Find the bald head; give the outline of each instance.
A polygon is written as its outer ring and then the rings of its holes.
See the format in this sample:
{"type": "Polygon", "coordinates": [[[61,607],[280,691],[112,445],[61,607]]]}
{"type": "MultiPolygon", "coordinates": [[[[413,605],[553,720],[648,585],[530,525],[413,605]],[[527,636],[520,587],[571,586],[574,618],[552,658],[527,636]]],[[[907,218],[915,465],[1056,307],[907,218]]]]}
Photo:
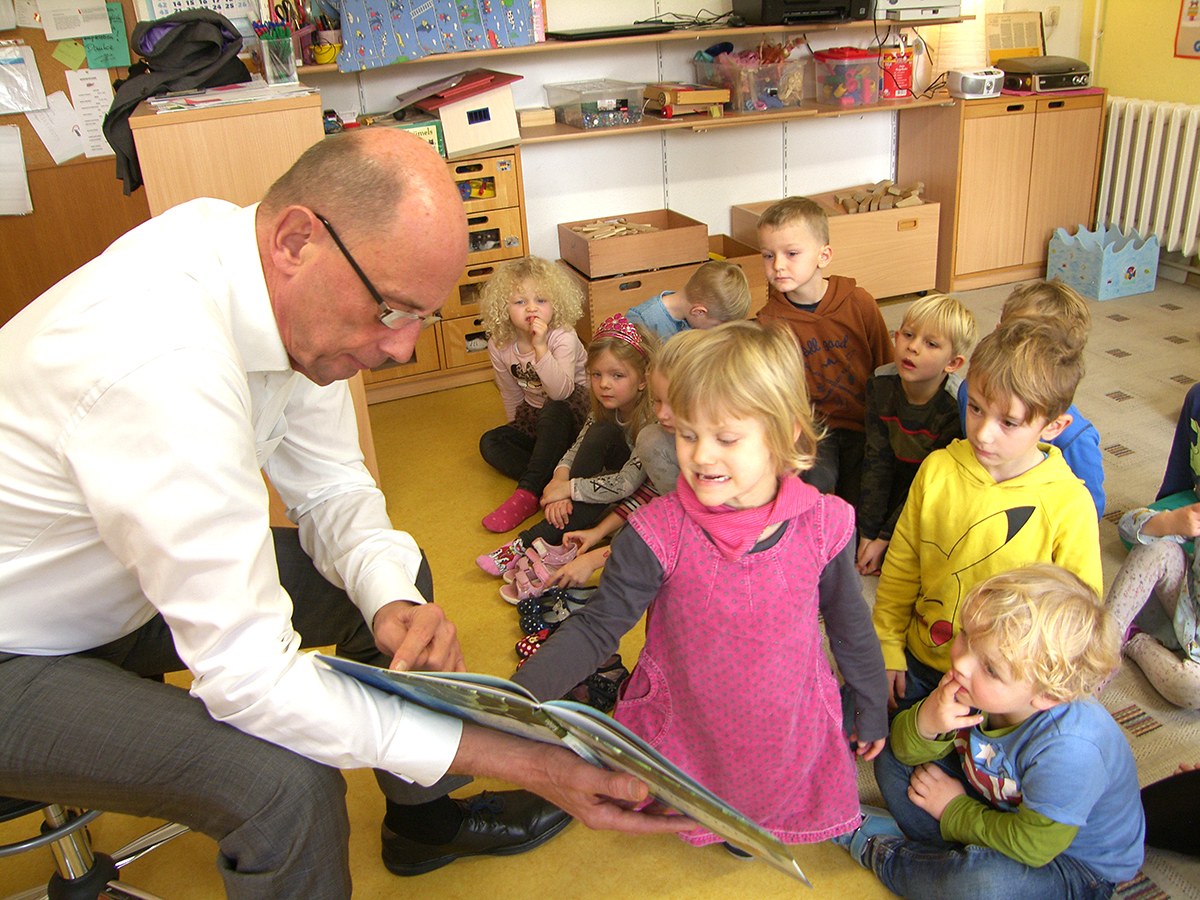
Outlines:
{"type": "Polygon", "coordinates": [[[461,229],[465,248],[465,220],[460,196],[447,171],[445,162],[428,143],[398,128],[376,128],[342,134],[323,139],[308,149],[269,189],[260,209],[267,219],[293,204],[316,211],[337,225],[339,232],[348,238],[390,230],[402,210],[431,220],[442,220],[447,227],[461,229]]]}

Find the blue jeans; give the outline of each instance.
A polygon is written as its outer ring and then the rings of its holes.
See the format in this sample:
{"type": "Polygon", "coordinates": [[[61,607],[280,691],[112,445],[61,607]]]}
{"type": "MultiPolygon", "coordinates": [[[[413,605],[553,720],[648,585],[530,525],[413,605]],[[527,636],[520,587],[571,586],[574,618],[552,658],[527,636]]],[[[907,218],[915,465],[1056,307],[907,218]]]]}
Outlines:
{"type": "MultiPolygon", "coordinates": [[[[913,769],[896,759],[888,745],[876,759],[875,774],[885,801],[907,839],[885,836],[875,837],[867,846],[863,861],[889,890],[909,900],[978,900],[1109,900],[1116,886],[1099,878],[1085,865],[1063,853],[1042,867],[1029,867],[991,848],[947,842],[941,837],[939,821],[908,799],[907,790],[913,769]]],[[[936,764],[963,784],[969,798],[986,802],[965,780],[956,752],[937,760],[936,764]]]]}

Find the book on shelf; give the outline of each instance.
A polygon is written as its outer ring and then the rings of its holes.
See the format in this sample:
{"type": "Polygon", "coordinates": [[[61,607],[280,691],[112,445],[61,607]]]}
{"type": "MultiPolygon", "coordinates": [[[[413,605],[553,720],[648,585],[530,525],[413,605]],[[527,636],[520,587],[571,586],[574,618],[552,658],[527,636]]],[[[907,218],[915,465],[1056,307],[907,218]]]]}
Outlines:
{"type": "Polygon", "coordinates": [[[374,688],[391,693],[429,709],[479,725],[525,738],[564,746],[594,765],[631,774],[646,783],[652,797],[785,873],[812,887],[786,845],[702,786],[639,737],[607,715],[591,707],[564,699],[540,702],[524,688],[506,679],[475,673],[403,672],[384,669],[332,656],[320,655],[322,662],[374,688]]]}
{"type": "Polygon", "coordinates": [[[726,103],[730,101],[730,92],[728,88],[690,83],[662,82],[647,85],[644,92],[644,97],[652,106],[684,106],[689,105],[706,107],[715,103],[726,103]]]}

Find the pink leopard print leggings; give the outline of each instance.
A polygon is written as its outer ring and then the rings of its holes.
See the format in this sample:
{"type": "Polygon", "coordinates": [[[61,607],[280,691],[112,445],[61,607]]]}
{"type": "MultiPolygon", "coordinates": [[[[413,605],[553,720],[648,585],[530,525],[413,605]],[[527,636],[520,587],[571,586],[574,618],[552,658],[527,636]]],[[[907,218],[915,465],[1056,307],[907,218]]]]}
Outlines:
{"type": "MultiPolygon", "coordinates": [[[[1107,607],[1117,620],[1121,633],[1125,634],[1136,616],[1152,599],[1157,601],[1168,621],[1172,620],[1182,591],[1186,589],[1186,571],[1189,561],[1182,547],[1170,541],[1158,541],[1133,547],[1111,586],[1106,602],[1107,607]]],[[[1137,663],[1149,681],[1169,702],[1184,708],[1200,709],[1200,664],[1183,658],[1146,633],[1137,633],[1124,644],[1123,653],[1137,663]]]]}

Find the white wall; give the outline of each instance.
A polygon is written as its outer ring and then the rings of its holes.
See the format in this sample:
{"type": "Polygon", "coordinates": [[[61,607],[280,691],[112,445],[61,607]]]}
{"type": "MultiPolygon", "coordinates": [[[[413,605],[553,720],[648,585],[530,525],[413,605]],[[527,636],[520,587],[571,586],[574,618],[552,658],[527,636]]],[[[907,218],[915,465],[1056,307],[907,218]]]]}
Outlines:
{"type": "MultiPolygon", "coordinates": [[[[728,233],[730,205],[778,198],[790,193],[816,193],[889,178],[894,172],[894,114],[877,112],[816,120],[718,129],[697,133],[687,130],[618,135],[525,146],[522,151],[531,253],[550,258],[558,258],[556,225],[560,222],[666,207],[708,223],[710,234],[728,233]]],[[[524,75],[513,87],[517,107],[544,105],[543,84],[607,77],[631,81],[692,80],[690,57],[716,40],[646,43],[618,49],[581,46],[555,52],[481,58],[480,65],[524,75]]],[[[382,111],[390,109],[397,94],[470,67],[463,60],[441,61],[431,59],[353,74],[309,75],[303,79],[321,90],[326,109],[382,111]]],[[[663,9],[729,11],[731,1],[661,0],[549,0],[549,26],[555,28],[624,23],[653,17],[663,9]]],[[[813,49],[844,45],[867,46],[874,37],[868,28],[812,34],[813,49]]],[[[751,33],[735,43],[737,49],[751,48],[758,38],[751,33]]]]}

